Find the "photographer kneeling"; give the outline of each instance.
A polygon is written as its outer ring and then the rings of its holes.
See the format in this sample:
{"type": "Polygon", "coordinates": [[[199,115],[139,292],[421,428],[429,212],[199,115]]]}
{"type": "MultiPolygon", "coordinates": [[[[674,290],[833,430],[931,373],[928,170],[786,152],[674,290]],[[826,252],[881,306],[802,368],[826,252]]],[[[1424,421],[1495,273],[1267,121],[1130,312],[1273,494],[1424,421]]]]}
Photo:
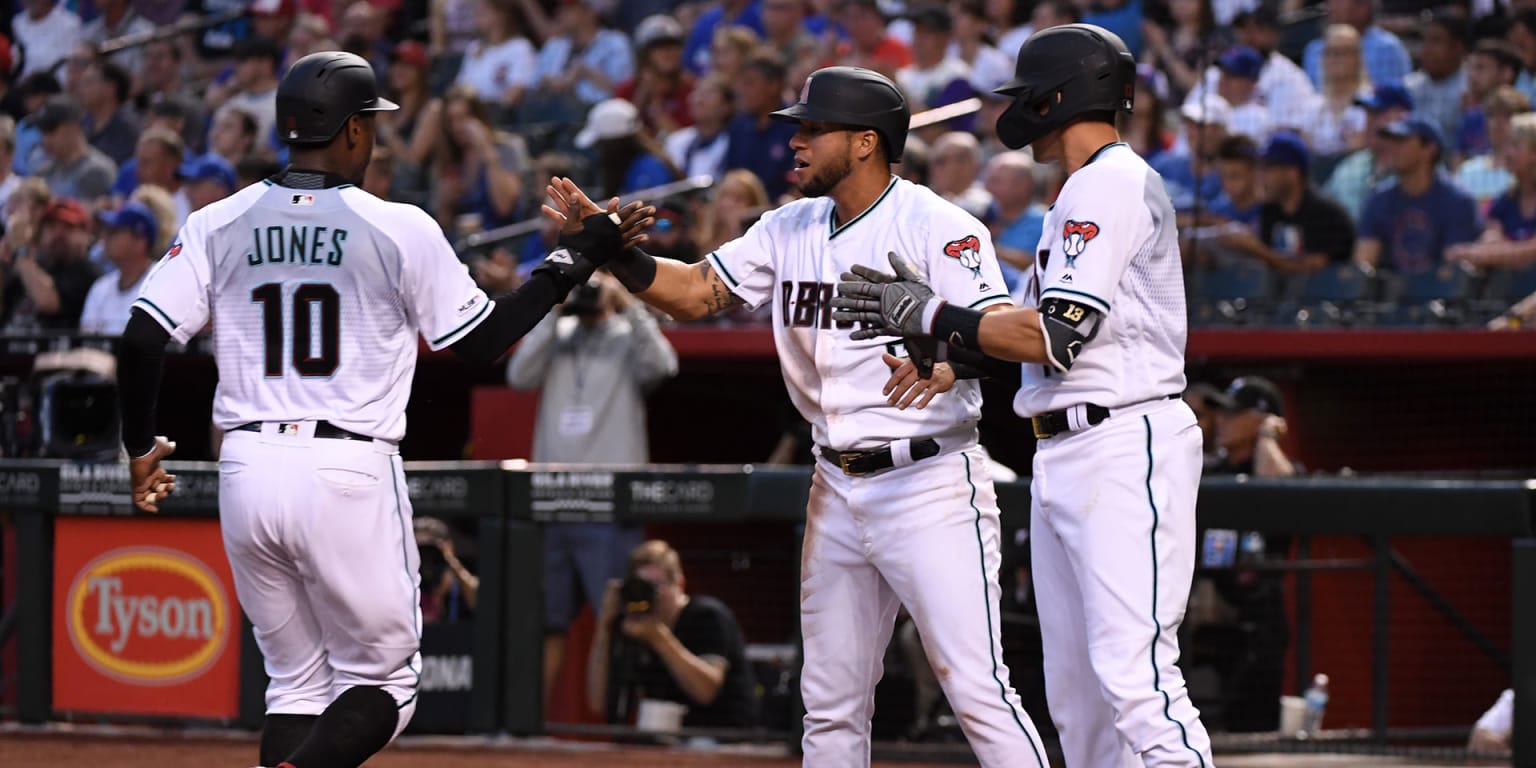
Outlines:
{"type": "Polygon", "coordinates": [[[662,540],[650,540],[630,552],[627,579],[608,583],[589,659],[587,698],[589,708],[615,722],[628,722],[637,702],[648,699],[675,702],[688,708],[683,727],[748,728],[757,724],[757,698],[741,630],[729,608],[718,600],[705,596],[691,597],[684,592],[685,581],[678,553],[662,540]]]}

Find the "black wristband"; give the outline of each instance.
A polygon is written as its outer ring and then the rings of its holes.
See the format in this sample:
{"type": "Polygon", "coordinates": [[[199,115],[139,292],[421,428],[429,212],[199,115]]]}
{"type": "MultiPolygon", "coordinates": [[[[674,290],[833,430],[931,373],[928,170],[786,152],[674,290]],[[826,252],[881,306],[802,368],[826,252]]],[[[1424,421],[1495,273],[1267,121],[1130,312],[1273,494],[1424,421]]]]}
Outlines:
{"type": "Polygon", "coordinates": [[[559,245],[579,254],[597,266],[601,266],[622,251],[622,233],[617,224],[605,213],[588,215],[582,219],[582,229],[573,233],[562,233],[559,239],[559,245]]]}
{"type": "Polygon", "coordinates": [[[933,322],[932,335],[939,340],[955,347],[980,351],[979,328],[983,313],[946,303],[937,310],[933,322]]]}
{"type": "Polygon", "coordinates": [[[570,249],[557,249],[533,270],[531,274],[548,273],[554,281],[558,295],[558,301],[562,301],[576,286],[586,283],[596,271],[598,265],[585,257],[582,253],[570,249]],[[562,251],[568,256],[568,260],[562,255],[562,251]]]}
{"type": "Polygon", "coordinates": [[[655,279],[657,268],[655,257],[635,247],[630,247],[614,257],[607,265],[608,270],[631,294],[643,292],[651,286],[655,279]]]}

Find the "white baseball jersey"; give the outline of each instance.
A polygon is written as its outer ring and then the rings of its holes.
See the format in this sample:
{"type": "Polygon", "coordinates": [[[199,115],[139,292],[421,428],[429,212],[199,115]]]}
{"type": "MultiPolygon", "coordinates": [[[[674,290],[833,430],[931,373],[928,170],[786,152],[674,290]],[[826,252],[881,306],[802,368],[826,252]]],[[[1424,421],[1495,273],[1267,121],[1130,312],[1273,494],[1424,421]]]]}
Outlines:
{"type": "Polygon", "coordinates": [[[743,237],[728,243],[706,257],[730,289],[754,309],[771,301],[776,346],[789,393],[803,417],[812,424],[815,443],[842,451],[872,449],[906,437],[974,436],[974,425],[980,418],[981,392],[976,381],[961,381],[922,410],[891,408],[881,390],[892,372],[882,359],[884,351],[905,357],[904,347],[887,339],[852,341],[851,328],[833,321],[831,303],[841,274],[860,264],[889,272],[888,253],[894,251],[917,264],[937,295],[956,305],[979,309],[1010,302],[986,226],[928,189],[894,177],[882,195],[867,211],[846,223],[834,223],[834,201],[825,197],[797,201],[765,214],[743,237]]]}
{"type": "Polygon", "coordinates": [[[418,330],[434,350],[454,344],[488,316],[494,303],[475,284],[430,216],[413,206],[383,201],[352,185],[301,191],[263,181],[192,214],[173,245],[150,274],[135,305],[153,317],[179,342],[185,343],[213,319],[217,321],[215,344],[219,379],[214,406],[214,423],[225,431],[249,422],[325,420],[344,429],[383,440],[398,441],[405,433],[405,410],[416,360],[418,330]]]}
{"type": "Polygon", "coordinates": [[[1024,298],[1028,306],[1038,306],[1041,299],[1055,296],[1100,310],[1105,316],[1095,337],[1084,345],[1070,370],[1064,374],[1048,366],[1025,365],[1014,407],[1019,416],[1029,417],[1078,405],[1093,404],[1113,409],[1182,392],[1185,387],[1184,361],[1187,321],[1183,274],[1172,205],[1160,177],[1127,144],[1117,142],[1100,150],[1085,166],[1069,176],[1054,206],[1048,211],[1024,298]]]}

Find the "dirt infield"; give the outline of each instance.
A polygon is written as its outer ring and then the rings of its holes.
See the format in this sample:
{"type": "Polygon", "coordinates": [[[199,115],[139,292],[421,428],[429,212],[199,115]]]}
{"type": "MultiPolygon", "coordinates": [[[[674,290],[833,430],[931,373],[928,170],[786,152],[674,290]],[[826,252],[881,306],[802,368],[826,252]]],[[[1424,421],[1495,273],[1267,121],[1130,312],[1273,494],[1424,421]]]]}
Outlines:
{"type": "MultiPolygon", "coordinates": [[[[801,764],[779,747],[716,748],[708,751],[639,747],[618,747],[587,742],[568,742],[550,739],[512,740],[451,739],[419,737],[403,739],[367,764],[367,768],[586,768],[601,766],[621,768],[696,768],[734,766],[745,768],[789,768],[801,764]]],[[[256,761],[256,744],[249,734],[229,734],[181,736],[165,732],[130,734],[55,726],[44,732],[0,727],[0,766],[63,768],[248,768],[256,761]]],[[[1222,768],[1440,768],[1500,765],[1485,761],[1429,762],[1382,757],[1315,755],[1217,755],[1222,768]]],[[[950,768],[971,763],[902,761],[876,761],[873,768],[950,768]]]]}

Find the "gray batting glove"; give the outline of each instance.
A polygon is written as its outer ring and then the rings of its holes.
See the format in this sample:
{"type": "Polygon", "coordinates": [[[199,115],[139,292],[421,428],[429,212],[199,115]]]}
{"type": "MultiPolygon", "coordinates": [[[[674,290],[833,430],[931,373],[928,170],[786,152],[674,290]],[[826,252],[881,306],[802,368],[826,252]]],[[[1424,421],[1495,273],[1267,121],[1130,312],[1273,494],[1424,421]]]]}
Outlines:
{"type": "Polygon", "coordinates": [[[932,335],[923,323],[926,308],[930,302],[939,301],[930,287],[912,264],[891,251],[888,258],[896,274],[890,274],[858,265],[853,266],[851,273],[843,273],[832,302],[835,320],[853,323],[861,326],[850,334],[852,339],[859,340],[888,336],[915,337],[932,335]]]}

